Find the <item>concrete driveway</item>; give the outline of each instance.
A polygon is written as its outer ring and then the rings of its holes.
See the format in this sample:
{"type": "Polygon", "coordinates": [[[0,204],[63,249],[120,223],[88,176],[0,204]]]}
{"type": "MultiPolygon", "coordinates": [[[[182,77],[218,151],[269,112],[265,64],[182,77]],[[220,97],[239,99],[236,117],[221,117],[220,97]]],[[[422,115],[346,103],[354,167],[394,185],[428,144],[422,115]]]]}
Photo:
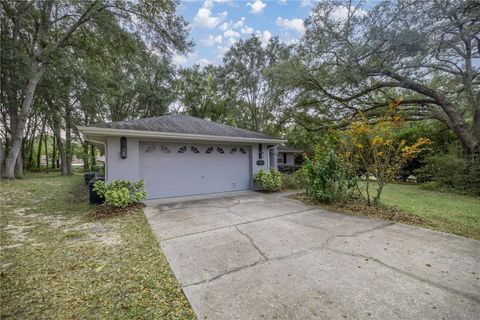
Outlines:
{"type": "Polygon", "coordinates": [[[332,213],[289,199],[283,194],[252,193],[239,196],[164,205],[150,204],[144,211],[176,276],[199,319],[478,319],[480,312],[480,241],[468,239],[415,227],[370,218],[332,213]]]}

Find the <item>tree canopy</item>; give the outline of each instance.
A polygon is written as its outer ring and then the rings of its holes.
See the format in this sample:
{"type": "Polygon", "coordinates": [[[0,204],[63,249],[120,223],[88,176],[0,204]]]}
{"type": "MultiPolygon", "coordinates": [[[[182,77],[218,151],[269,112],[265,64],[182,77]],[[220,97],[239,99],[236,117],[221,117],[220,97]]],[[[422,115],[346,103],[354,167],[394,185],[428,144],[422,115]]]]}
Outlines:
{"type": "Polygon", "coordinates": [[[372,118],[383,110],[391,100],[402,96],[402,108],[407,120],[435,119],[442,122],[454,132],[467,152],[477,153],[480,147],[480,68],[473,60],[479,58],[480,42],[480,3],[473,1],[412,0],[408,1],[382,1],[367,13],[362,7],[363,2],[349,1],[323,1],[318,4],[305,24],[307,32],[299,45],[297,58],[278,68],[277,73],[290,87],[298,90],[296,101],[298,108],[295,112],[297,120],[312,130],[320,129],[326,126],[346,126],[361,112],[372,118]],[[347,16],[339,19],[334,13],[340,7],[346,10],[347,16]]]}
{"type": "Polygon", "coordinates": [[[363,1],[343,0],[317,2],[305,24],[305,35],[296,42],[287,44],[274,37],[265,42],[255,34],[232,44],[217,65],[179,67],[172,64],[172,54],[187,54],[194,45],[189,39],[189,26],[176,12],[177,0],[125,1],[94,0],[84,1],[28,1],[16,2],[0,0],[2,14],[1,27],[1,136],[3,176],[12,178],[24,169],[38,166],[42,155],[53,165],[60,161],[62,173],[69,174],[75,150],[80,150],[86,169],[95,162],[95,150],[77,130],[77,126],[162,115],[168,113],[181,113],[271,134],[287,136],[293,145],[308,147],[324,138],[323,133],[333,128],[347,129],[360,116],[374,122],[380,118],[391,101],[398,101],[402,118],[413,123],[435,122],[427,127],[450,131],[461,144],[465,155],[474,155],[480,152],[480,7],[479,1],[415,0],[380,1],[367,10],[363,1]]]}

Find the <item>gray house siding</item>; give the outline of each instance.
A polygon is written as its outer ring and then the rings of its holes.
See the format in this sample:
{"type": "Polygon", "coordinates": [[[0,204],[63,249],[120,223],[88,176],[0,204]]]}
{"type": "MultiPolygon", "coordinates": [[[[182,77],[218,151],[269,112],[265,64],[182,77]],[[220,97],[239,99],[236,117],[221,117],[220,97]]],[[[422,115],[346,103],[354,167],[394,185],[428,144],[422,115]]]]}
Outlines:
{"type": "MultiPolygon", "coordinates": [[[[235,146],[241,145],[248,148],[249,154],[246,160],[248,162],[245,174],[249,182],[246,188],[241,187],[241,189],[253,189],[253,175],[261,168],[268,171],[271,161],[267,144],[262,144],[262,158],[260,159],[259,148],[259,144],[245,143],[233,143],[227,144],[224,142],[204,142],[198,143],[186,141],[180,141],[158,140],[154,139],[148,140],[131,137],[127,137],[127,158],[123,160],[120,156],[120,137],[108,137],[106,143],[106,166],[108,169],[106,173],[106,178],[107,182],[119,179],[126,179],[134,181],[145,179],[146,171],[142,171],[142,162],[141,147],[146,143],[164,143],[170,145],[180,145],[180,144],[205,146],[209,144],[216,145],[228,145],[235,146]],[[259,160],[263,160],[263,164],[257,164],[259,160]]],[[[159,187],[158,190],[152,190],[153,184],[150,180],[150,185],[147,189],[147,193],[151,194],[150,199],[165,197],[162,193],[165,187],[159,187]]],[[[195,194],[209,193],[200,191],[196,193],[195,188],[191,190],[185,186],[185,194],[195,194]]],[[[194,161],[190,170],[202,170],[200,163],[197,168],[194,161]]],[[[171,161],[172,172],[175,172],[175,161],[171,161]]],[[[210,170],[214,170],[215,166],[209,166],[210,170]]],[[[223,187],[219,187],[218,192],[223,191],[230,191],[228,190],[219,190],[223,187]]],[[[172,181],[166,181],[165,184],[172,184],[172,181]]],[[[174,173],[170,180],[175,178],[174,173]]],[[[180,195],[181,190],[175,193],[180,195]]],[[[162,183],[159,179],[157,184],[162,183]]],[[[193,171],[192,173],[197,174],[198,172],[193,171]]],[[[206,189],[207,190],[213,190],[214,188],[206,189]]],[[[240,166],[237,162],[236,167],[240,166]]],[[[178,186],[177,189],[182,189],[178,186]]],[[[218,164],[219,166],[225,164],[218,164]]]]}
{"type": "Polygon", "coordinates": [[[106,173],[106,180],[109,181],[120,179],[126,179],[134,181],[139,181],[139,139],[131,137],[127,138],[127,158],[123,160],[120,156],[120,137],[108,137],[106,145],[106,167],[109,169],[106,173]]]}

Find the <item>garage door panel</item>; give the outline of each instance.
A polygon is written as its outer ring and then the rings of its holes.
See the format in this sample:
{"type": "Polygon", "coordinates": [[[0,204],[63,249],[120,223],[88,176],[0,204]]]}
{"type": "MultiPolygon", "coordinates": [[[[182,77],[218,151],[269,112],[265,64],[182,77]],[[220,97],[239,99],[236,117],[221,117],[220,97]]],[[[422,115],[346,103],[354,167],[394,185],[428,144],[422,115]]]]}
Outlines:
{"type": "Polygon", "coordinates": [[[141,142],[140,152],[141,178],[145,180],[146,188],[150,198],[168,197],[220,192],[250,189],[250,181],[249,148],[245,146],[237,146],[206,144],[173,144],[154,142],[141,142]]]}

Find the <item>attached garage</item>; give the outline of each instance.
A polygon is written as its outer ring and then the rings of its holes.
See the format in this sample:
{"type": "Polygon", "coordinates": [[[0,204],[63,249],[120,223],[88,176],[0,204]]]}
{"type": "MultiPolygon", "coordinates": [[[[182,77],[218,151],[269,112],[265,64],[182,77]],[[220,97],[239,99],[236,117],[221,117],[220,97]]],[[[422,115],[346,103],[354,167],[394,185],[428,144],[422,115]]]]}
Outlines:
{"type": "Polygon", "coordinates": [[[246,190],[250,188],[250,157],[249,147],[244,145],[189,144],[185,143],[176,144],[153,142],[140,142],[140,178],[144,180],[152,198],[173,197],[233,191],[246,190]]]}
{"type": "Polygon", "coordinates": [[[252,176],[261,168],[266,170],[277,167],[277,145],[287,141],[255,132],[185,115],[166,116],[108,123],[85,127],[79,127],[85,138],[103,150],[106,156],[106,180],[128,179],[133,181],[144,180],[149,199],[166,198],[246,190],[253,188],[252,176]]]}

